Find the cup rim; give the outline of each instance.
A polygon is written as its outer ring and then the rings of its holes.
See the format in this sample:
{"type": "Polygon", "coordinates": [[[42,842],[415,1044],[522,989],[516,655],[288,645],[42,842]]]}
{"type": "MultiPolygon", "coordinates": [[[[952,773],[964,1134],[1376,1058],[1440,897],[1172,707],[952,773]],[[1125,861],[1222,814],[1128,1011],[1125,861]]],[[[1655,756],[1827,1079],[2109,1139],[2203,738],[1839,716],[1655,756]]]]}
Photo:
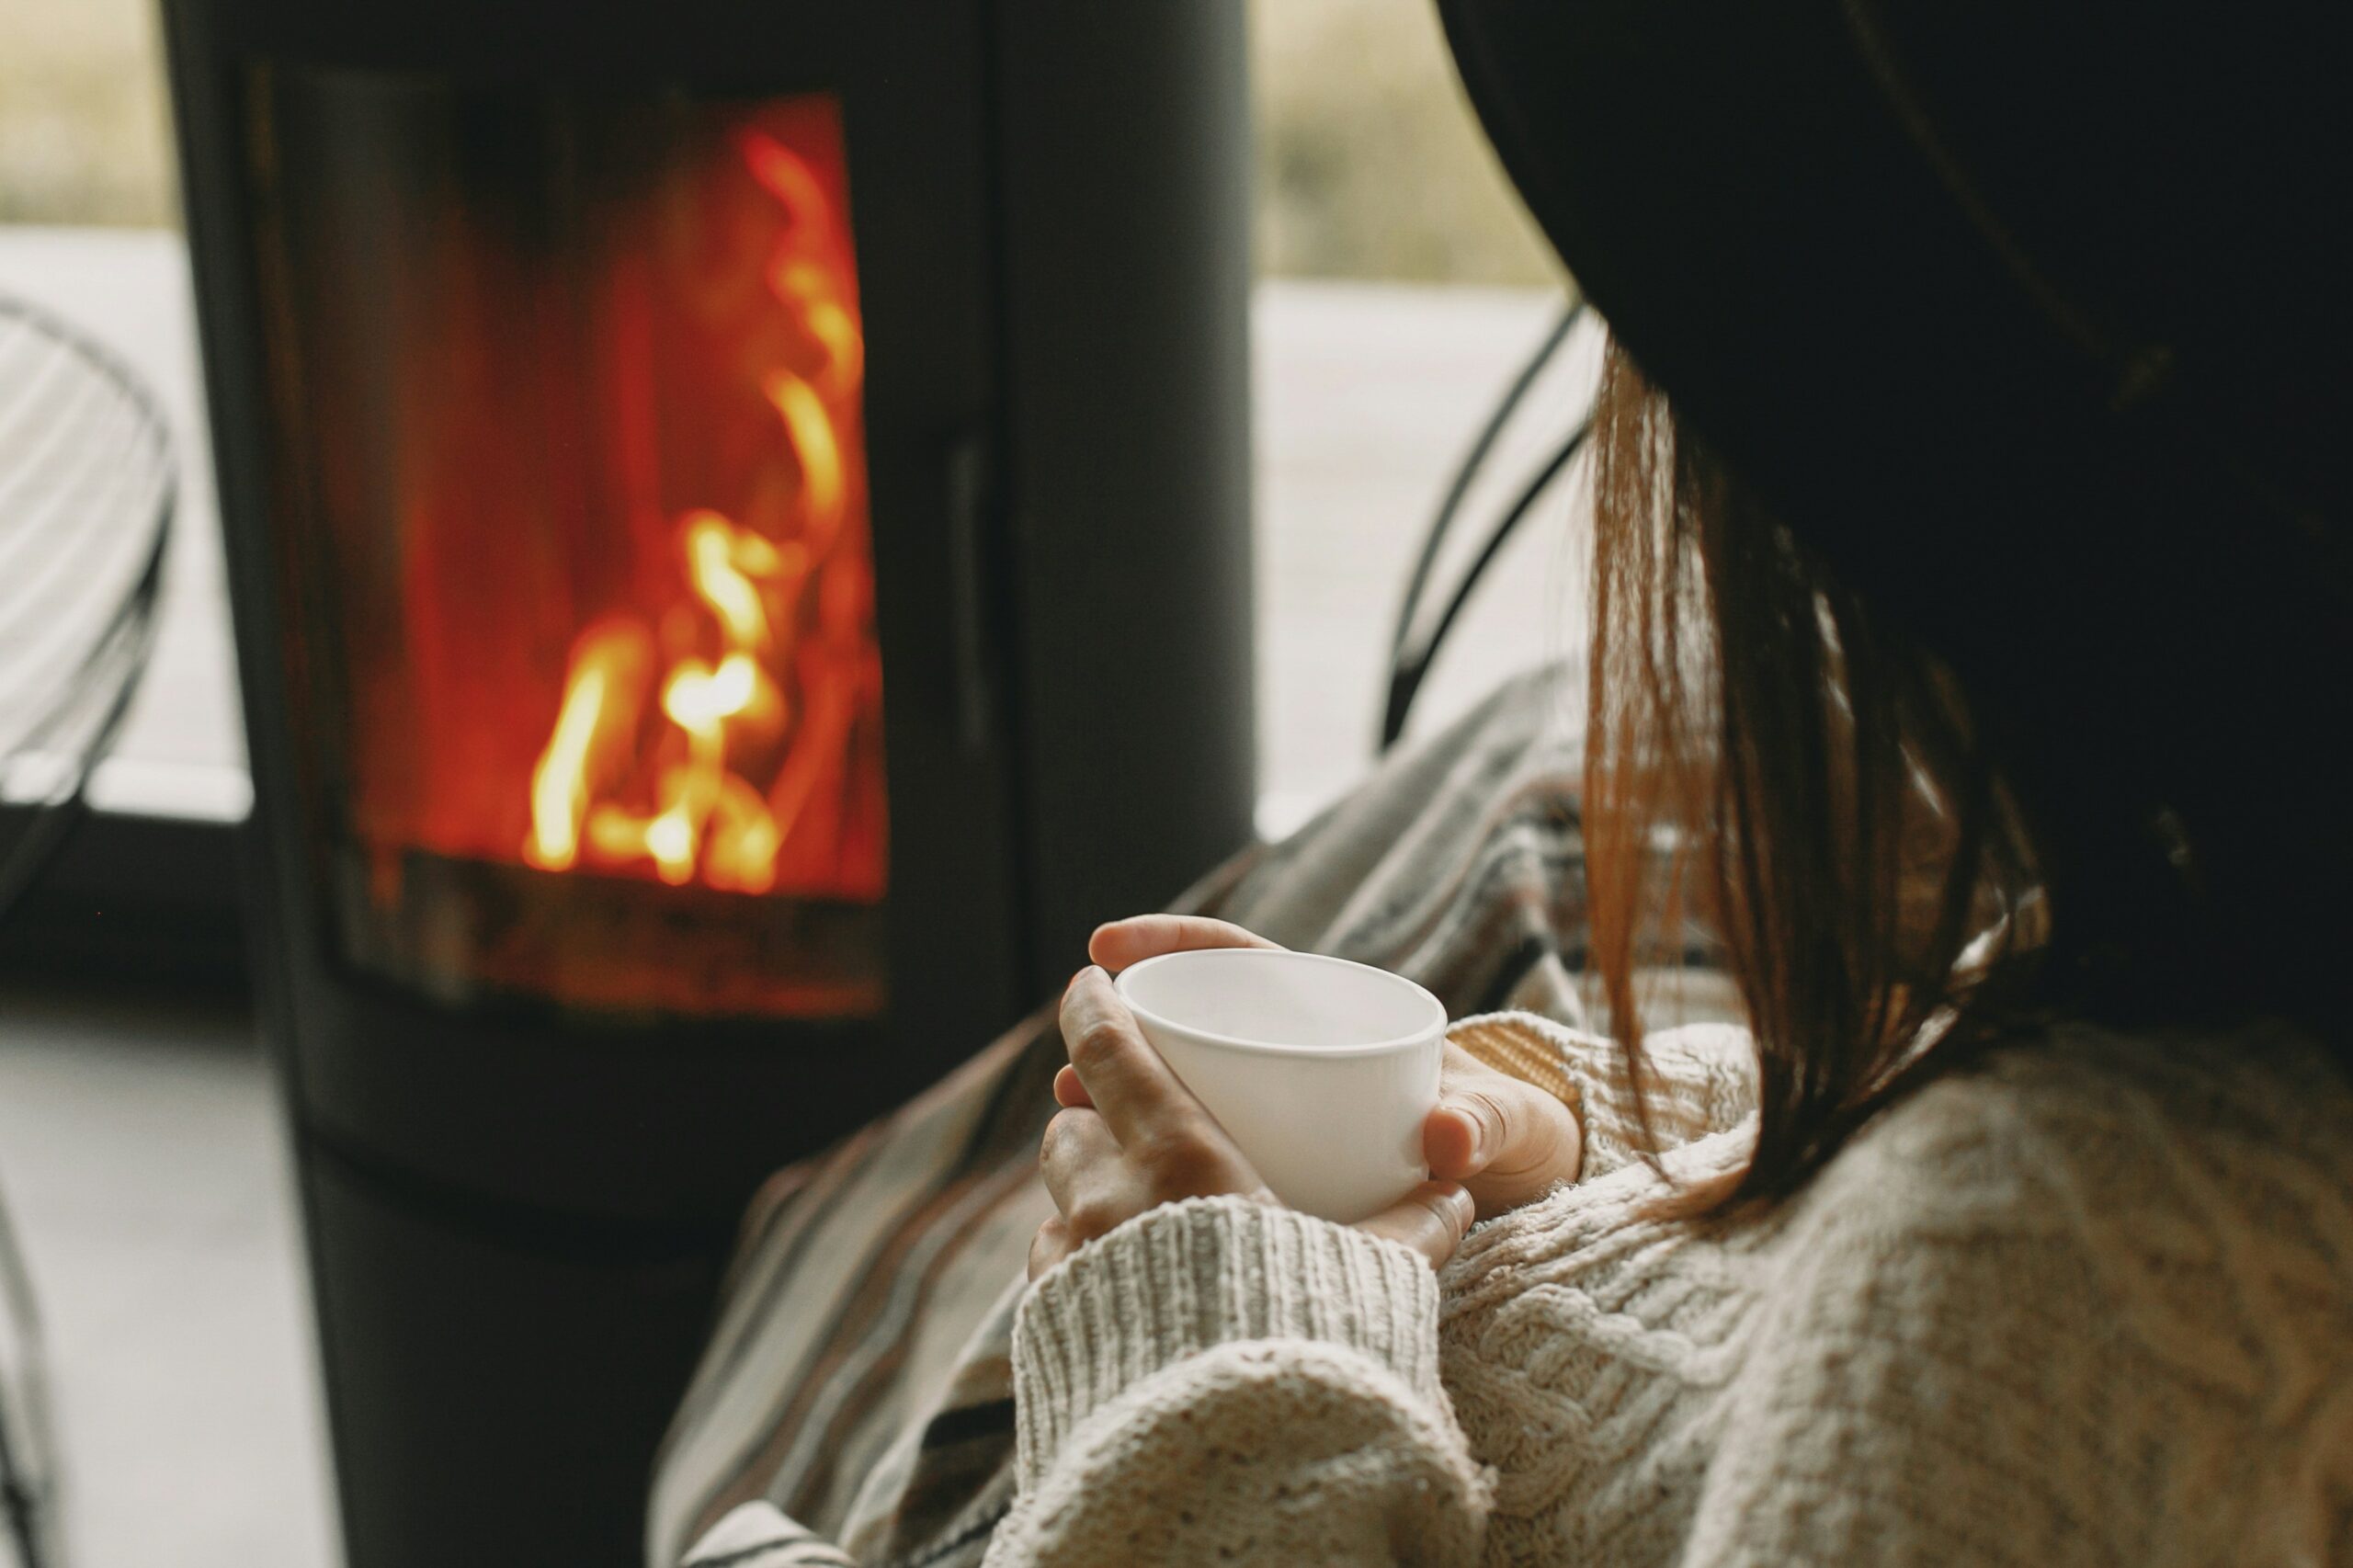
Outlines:
{"type": "Polygon", "coordinates": [[[1191,1041],[1242,1053],[1295,1058],[1349,1059],[1381,1055],[1442,1039],[1449,1021],[1442,1002],[1416,982],[1377,966],[1327,955],[1281,949],[1204,948],[1159,954],[1121,970],[1114,986],[1131,1013],[1191,1041]],[[1431,1022],[1411,1031],[1383,1040],[1335,1047],[1304,1046],[1222,1034],[1175,1019],[1138,1002],[1129,986],[1129,977],[1154,966],[1213,952],[1222,960],[1256,960],[1305,961],[1368,971],[1413,993],[1428,1006],[1431,1022]]]}

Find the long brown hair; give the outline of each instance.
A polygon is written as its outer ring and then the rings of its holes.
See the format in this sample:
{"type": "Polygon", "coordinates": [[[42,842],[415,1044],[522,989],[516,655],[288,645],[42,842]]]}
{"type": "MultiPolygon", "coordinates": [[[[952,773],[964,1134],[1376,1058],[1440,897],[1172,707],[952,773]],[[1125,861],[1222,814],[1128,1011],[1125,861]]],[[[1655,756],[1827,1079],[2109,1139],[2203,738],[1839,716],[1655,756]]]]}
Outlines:
{"type": "Polygon", "coordinates": [[[1754,1160],[1734,1186],[1684,1198],[1690,1209],[1769,1199],[1795,1189],[1876,1109],[1992,1034],[2030,987],[2044,945],[2037,854],[1978,717],[1952,676],[1826,573],[1677,420],[1666,400],[1615,347],[1608,357],[1595,431],[1596,556],[1586,828],[1595,960],[1614,1026],[1642,1086],[1642,1010],[1633,978],[1688,913],[1719,935],[1756,1043],[1760,1125],[1754,1160]]]}

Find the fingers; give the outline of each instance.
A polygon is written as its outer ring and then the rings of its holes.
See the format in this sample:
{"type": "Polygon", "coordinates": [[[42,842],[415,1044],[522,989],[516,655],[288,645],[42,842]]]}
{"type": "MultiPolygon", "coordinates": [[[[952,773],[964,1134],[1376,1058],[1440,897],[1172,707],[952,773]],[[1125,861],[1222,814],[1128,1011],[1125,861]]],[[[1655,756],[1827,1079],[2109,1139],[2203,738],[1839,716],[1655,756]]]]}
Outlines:
{"type": "Polygon", "coordinates": [[[1056,1241],[1067,1250],[1074,1250],[1164,1202],[1195,1193],[1164,1189],[1161,1173],[1126,1157],[1098,1112],[1086,1108],[1066,1108],[1049,1122],[1039,1159],[1045,1187],[1055,1204],[1061,1226],[1056,1241]]]}
{"type": "Polygon", "coordinates": [[[1147,914],[1098,926],[1089,942],[1090,960],[1113,972],[1152,957],[1173,951],[1222,948],[1279,949],[1279,945],[1228,922],[1200,916],[1147,914]]]}
{"type": "MultiPolygon", "coordinates": [[[[1090,959],[1104,969],[1114,971],[1165,952],[1219,948],[1256,948],[1280,950],[1277,945],[1229,922],[1197,916],[1147,914],[1100,926],[1089,942],[1090,959]]],[[[1075,1072],[1066,1068],[1058,1074],[1054,1084],[1055,1098],[1066,1108],[1092,1104],[1075,1072]]]]}
{"type": "Polygon", "coordinates": [[[1453,1254],[1474,1220],[1474,1205],[1466,1189],[1450,1182],[1436,1181],[1426,1184],[1390,1209],[1358,1224],[1360,1230],[1402,1244],[1421,1255],[1433,1268],[1442,1266],[1453,1254]]]}
{"type": "Polygon", "coordinates": [[[1120,1169],[1120,1146],[1099,1115],[1091,1109],[1065,1109],[1051,1119],[1040,1144],[1040,1167],[1047,1189],[1065,1221],[1071,1218],[1089,1186],[1090,1172],[1120,1169]]]}
{"type": "Polygon", "coordinates": [[[1099,1114],[1091,1109],[1064,1109],[1050,1122],[1041,1144],[1040,1165],[1045,1186],[1057,1209],[1063,1240],[1073,1249],[1102,1235],[1154,1205],[1155,1199],[1146,1190],[1099,1114]]]}
{"type": "MultiPolygon", "coordinates": [[[[1040,1173],[1059,1211],[1032,1238],[1029,1275],[1035,1279],[1080,1247],[1156,1205],[1190,1198],[1238,1193],[1273,1201],[1255,1170],[1148,1043],[1103,969],[1091,966],[1074,978],[1063,999],[1060,1022],[1071,1063],[1057,1072],[1051,1091],[1062,1109],[1048,1126],[1040,1152],[1040,1173]]],[[[1156,926],[1137,946],[1167,940],[1166,951],[1181,946],[1272,946],[1238,928],[1217,922],[1151,917],[1120,926],[1156,926]]],[[[1117,927],[1106,927],[1095,944],[1097,954],[1123,952],[1117,927]]]]}
{"type": "Polygon", "coordinates": [[[1198,1103],[1143,1039],[1129,1010],[1100,967],[1081,970],[1065,993],[1059,1020],[1071,1062],[1092,1105],[1100,1111],[1120,1145],[1140,1151],[1207,1120],[1198,1103]]]}
{"type": "Polygon", "coordinates": [[[1042,1223],[1032,1242],[1028,1261],[1028,1278],[1033,1282],[1076,1249],[1065,1222],[1058,1213],[1042,1223]]]}

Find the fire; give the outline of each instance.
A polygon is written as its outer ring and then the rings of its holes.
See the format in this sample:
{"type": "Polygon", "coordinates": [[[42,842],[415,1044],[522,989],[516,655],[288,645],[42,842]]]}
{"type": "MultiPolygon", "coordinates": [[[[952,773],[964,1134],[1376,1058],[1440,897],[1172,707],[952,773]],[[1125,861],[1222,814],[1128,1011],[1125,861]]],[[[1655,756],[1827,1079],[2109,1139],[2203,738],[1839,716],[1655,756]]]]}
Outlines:
{"type": "Polygon", "coordinates": [[[758,378],[799,478],[783,537],[770,537],[715,508],[689,508],[669,524],[676,570],[667,599],[605,616],[588,625],[573,644],[555,721],[531,774],[524,861],[550,872],[588,868],[753,893],[815,882],[853,896],[877,892],[838,863],[826,877],[826,835],[839,828],[823,802],[854,782],[852,731],[879,694],[879,662],[871,643],[871,566],[863,533],[861,450],[856,437],[864,354],[843,216],[825,185],[799,152],[762,131],[745,130],[733,142],[744,168],[780,210],[782,223],[760,281],[793,327],[790,357],[758,378]]]}

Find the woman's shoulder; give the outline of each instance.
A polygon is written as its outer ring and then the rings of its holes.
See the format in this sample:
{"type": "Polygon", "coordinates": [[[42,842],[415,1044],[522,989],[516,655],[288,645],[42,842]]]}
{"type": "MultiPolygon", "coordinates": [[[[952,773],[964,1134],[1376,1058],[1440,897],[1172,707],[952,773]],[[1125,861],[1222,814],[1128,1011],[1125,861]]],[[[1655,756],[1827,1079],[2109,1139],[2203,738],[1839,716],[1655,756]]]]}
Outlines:
{"type": "Polygon", "coordinates": [[[2054,1198],[2063,1191],[2099,1196],[2097,1211],[2113,1217],[2123,1190],[2253,1220],[2260,1213],[2353,1205],[2353,1073],[2308,1034],[2283,1023],[2258,1021],[2225,1028],[2129,1029],[2061,1019],[2023,1030],[1931,1082],[1892,1109],[1855,1144],[1868,1157],[1851,1164],[1849,1177],[1885,1176],[1890,1160],[1950,1187],[1955,1174],[1984,1177],[2004,1175],[2054,1198]],[[2302,1197],[2283,1204],[2282,1180],[2302,1197]]]}
{"type": "Polygon", "coordinates": [[[2159,1422],[2180,1420],[2208,1436],[2228,1432],[2244,1453],[2353,1470],[2353,1079],[2313,1038],[2281,1024],[2133,1031],[2069,1022],[2050,1025],[1928,1085],[1891,1110],[1827,1166],[1805,1204],[1825,1234],[1877,1233],[1881,1258],[1915,1269],[1925,1304],[1963,1319],[2056,1374],[2071,1365],[2083,1375],[2078,1397],[2112,1410],[2139,1400],[2159,1422]]]}
{"type": "Polygon", "coordinates": [[[2332,1529],[2323,1517],[2353,1484],[2353,1081],[2325,1048],[2286,1025],[2134,1031],[2069,1023],[2050,1025],[1923,1087],[1856,1139],[1807,1192],[1793,1251],[1819,1256],[1847,1247],[1870,1260],[1844,1278],[1903,1310],[1870,1313],[1861,1333],[1944,1343],[1973,1368],[2023,1378],[2018,1396],[2059,1424],[2084,1423],[2062,1446],[2149,1468],[2152,1486],[2208,1498],[2214,1523],[2278,1538],[2245,1543],[2245,1562],[2288,1560],[2332,1529]]]}
{"type": "Polygon", "coordinates": [[[2061,1020],[2019,1034],[1916,1090],[1882,1115],[1823,1171],[1806,1206],[1832,1214],[1863,1208],[1901,1228],[1997,1230],[2048,1234],[2123,1271],[2138,1264],[2168,1278],[2192,1263],[2276,1259],[2353,1300],[2353,1075],[2311,1037],[2283,1024],[2254,1023],[2226,1028],[2130,1030],[2061,1020]]]}
{"type": "MultiPolygon", "coordinates": [[[[1740,1168],[1754,1143],[1754,1120],[1669,1153],[1661,1174],[1635,1161],[1475,1232],[1452,1273],[1461,1307],[1543,1276],[1600,1288],[1643,1258],[1696,1257],[1758,1300],[1849,1289],[1860,1278],[1893,1282],[1954,1313],[1984,1310],[2043,1325],[2092,1323],[2173,1355],[2186,1324],[2245,1346],[2283,1334],[2353,1375],[2353,1080],[2323,1047],[2287,1027],[2261,1024],[2231,1029],[2126,1031],[2072,1022],[2044,1025],[1923,1085],[1865,1126],[1795,1197],[1749,1220],[1683,1221],[1656,1217],[1665,1182],[1704,1185],[1740,1168]]],[[[2293,1345],[2279,1352],[2290,1360],[2311,1360],[2293,1345]]]]}

